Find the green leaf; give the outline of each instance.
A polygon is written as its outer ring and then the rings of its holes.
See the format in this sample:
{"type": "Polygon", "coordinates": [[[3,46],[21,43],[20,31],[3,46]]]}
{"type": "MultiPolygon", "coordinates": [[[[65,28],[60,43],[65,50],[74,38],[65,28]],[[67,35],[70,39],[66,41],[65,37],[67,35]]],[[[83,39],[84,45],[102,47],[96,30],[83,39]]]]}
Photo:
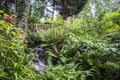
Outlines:
{"type": "Polygon", "coordinates": [[[49,54],[48,55],[52,57],[56,57],[57,59],[57,56],[53,53],[49,51],[45,52],[49,54]]]}

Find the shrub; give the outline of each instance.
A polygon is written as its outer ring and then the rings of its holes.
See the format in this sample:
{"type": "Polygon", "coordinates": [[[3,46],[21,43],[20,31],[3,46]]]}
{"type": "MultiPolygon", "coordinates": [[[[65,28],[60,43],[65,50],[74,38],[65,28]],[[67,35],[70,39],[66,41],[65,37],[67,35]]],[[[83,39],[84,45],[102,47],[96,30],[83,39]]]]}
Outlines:
{"type": "Polygon", "coordinates": [[[1,31],[0,36],[0,79],[5,80],[19,80],[23,79],[27,80],[28,79],[32,80],[35,79],[33,80],[40,78],[40,75],[37,75],[32,69],[29,64],[30,58],[28,58],[26,53],[24,52],[24,48],[26,44],[24,44],[23,39],[24,39],[23,35],[20,31],[20,29],[16,28],[15,27],[11,22],[12,22],[12,18],[11,20],[10,17],[5,18],[4,16],[4,18],[7,20],[0,20],[0,33],[1,31]]]}

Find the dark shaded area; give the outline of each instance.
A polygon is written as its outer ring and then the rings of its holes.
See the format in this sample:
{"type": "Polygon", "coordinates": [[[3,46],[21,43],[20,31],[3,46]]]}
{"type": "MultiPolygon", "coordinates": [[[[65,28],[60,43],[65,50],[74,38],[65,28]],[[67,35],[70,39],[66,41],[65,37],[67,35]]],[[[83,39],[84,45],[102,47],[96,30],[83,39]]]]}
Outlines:
{"type": "Polygon", "coordinates": [[[5,11],[5,13],[12,13],[13,12],[12,8],[14,1],[15,0],[0,0],[0,5],[1,3],[0,7],[0,11],[1,10],[5,11]]]}

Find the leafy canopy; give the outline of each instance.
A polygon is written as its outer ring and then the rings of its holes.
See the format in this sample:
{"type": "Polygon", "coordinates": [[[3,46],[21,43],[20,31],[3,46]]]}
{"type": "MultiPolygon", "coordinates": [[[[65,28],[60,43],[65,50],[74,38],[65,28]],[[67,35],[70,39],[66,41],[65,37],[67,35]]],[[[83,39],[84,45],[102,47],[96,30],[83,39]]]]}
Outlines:
{"type": "Polygon", "coordinates": [[[59,10],[60,15],[61,14],[63,13],[65,4],[63,3],[66,1],[67,2],[66,6],[67,4],[67,8],[66,12],[67,10],[67,15],[70,16],[78,14],[83,8],[84,6],[87,2],[87,0],[53,0],[48,0],[48,3],[51,3],[52,7],[53,5],[58,12],[59,10]]]}

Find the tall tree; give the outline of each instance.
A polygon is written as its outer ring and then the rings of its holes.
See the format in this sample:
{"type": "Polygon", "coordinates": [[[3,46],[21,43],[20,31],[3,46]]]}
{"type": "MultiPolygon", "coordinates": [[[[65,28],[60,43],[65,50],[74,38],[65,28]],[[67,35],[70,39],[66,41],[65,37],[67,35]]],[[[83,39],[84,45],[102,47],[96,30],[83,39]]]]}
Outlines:
{"type": "Polygon", "coordinates": [[[30,18],[31,18],[39,21],[41,17],[42,18],[44,15],[44,11],[46,4],[41,0],[32,0],[30,7],[29,19],[30,18]]]}
{"type": "Polygon", "coordinates": [[[16,6],[17,18],[16,22],[16,26],[22,28],[25,32],[25,30],[28,25],[28,18],[30,6],[30,1],[32,0],[18,0],[17,4],[18,3],[16,6]]]}
{"type": "Polygon", "coordinates": [[[55,4],[55,8],[58,12],[59,10],[59,12],[62,16],[63,20],[66,21],[69,15],[70,16],[75,15],[79,13],[83,8],[84,6],[87,2],[87,0],[48,0],[49,3],[53,3],[52,4],[53,7],[55,4]]]}

